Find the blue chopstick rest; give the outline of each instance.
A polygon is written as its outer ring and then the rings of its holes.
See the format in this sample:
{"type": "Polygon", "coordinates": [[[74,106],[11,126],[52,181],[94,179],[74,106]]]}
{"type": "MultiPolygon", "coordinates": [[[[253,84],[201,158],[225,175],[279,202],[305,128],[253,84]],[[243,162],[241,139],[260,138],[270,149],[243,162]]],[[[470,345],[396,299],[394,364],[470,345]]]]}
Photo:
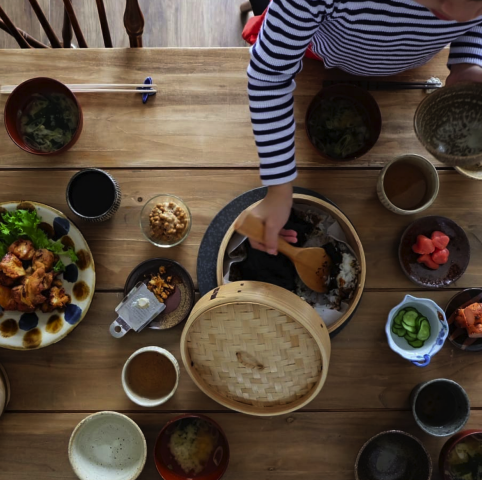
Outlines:
{"type": "MultiPolygon", "coordinates": [[[[147,77],[143,83],[147,86],[145,87],[138,87],[137,90],[150,90],[151,87],[147,87],[152,84],[153,84],[153,81],[151,77],[147,77]]],[[[156,92],[151,92],[149,93],[144,93],[142,96],[142,100],[143,104],[146,104],[148,100],[149,97],[152,96],[156,95],[156,92]]]]}

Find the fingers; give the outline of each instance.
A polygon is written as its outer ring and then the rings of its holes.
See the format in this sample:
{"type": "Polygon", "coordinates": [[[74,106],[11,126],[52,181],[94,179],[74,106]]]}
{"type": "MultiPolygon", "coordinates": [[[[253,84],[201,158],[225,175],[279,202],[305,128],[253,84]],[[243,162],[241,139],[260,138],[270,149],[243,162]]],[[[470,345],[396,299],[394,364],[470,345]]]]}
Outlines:
{"type": "Polygon", "coordinates": [[[253,248],[261,251],[266,252],[266,248],[264,244],[256,242],[256,241],[249,239],[249,241],[251,245],[253,248]]]}
{"type": "Polygon", "coordinates": [[[265,242],[264,242],[267,253],[273,255],[277,255],[278,243],[278,239],[280,228],[268,219],[265,225],[265,232],[264,234],[265,238],[265,242]]]}
{"type": "Polygon", "coordinates": [[[287,230],[283,229],[280,231],[280,235],[284,238],[284,240],[290,243],[295,244],[298,242],[297,236],[297,232],[293,230],[287,230]]]}

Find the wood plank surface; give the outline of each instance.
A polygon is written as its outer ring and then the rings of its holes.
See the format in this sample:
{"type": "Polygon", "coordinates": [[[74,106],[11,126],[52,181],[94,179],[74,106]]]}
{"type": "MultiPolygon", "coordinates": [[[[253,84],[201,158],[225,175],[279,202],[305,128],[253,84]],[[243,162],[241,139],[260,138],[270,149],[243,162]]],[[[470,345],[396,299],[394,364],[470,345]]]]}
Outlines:
{"type": "MultiPolygon", "coordinates": [[[[240,34],[247,17],[240,15],[239,7],[243,0],[211,0],[207,1],[189,0],[163,1],[155,0],[138,0],[146,21],[143,38],[145,47],[237,47],[246,45],[240,34]]],[[[104,47],[97,11],[94,0],[72,0],[75,10],[89,47],[104,47]]],[[[2,5],[17,26],[25,30],[36,38],[47,40],[39,26],[27,0],[2,0],[2,5]]],[[[129,43],[123,22],[123,16],[125,8],[125,0],[104,0],[114,47],[128,47],[129,43]]],[[[63,19],[63,0],[41,0],[40,3],[53,28],[60,38],[63,19]]],[[[0,48],[18,48],[16,42],[4,32],[0,30],[0,48]]]]}
{"type": "MultiPolygon", "coordinates": [[[[299,413],[273,418],[258,418],[237,414],[209,414],[224,429],[230,444],[231,461],[223,479],[353,479],[355,460],[359,450],[365,441],[379,432],[391,429],[401,429],[414,435],[422,441],[431,456],[434,469],[433,479],[438,479],[438,459],[440,450],[447,438],[432,437],[424,433],[416,426],[411,413],[395,411],[370,413],[329,413],[323,412],[299,413]]],[[[0,452],[3,459],[2,474],[6,479],[76,479],[68,460],[67,447],[70,436],[75,427],[87,414],[7,414],[0,423],[0,452]],[[28,463],[26,459],[25,446],[28,446],[28,463]]],[[[137,413],[130,416],[144,431],[147,443],[147,463],[139,479],[161,479],[156,470],[153,455],[156,438],[163,425],[175,415],[169,414],[137,413]]],[[[472,411],[467,428],[480,428],[482,417],[481,411],[472,411]]]]}
{"type": "MultiPolygon", "coordinates": [[[[53,77],[67,83],[140,83],[149,75],[159,84],[159,93],[144,106],[137,94],[128,94],[120,99],[117,94],[78,94],[84,113],[84,128],[78,143],[68,152],[52,158],[39,158],[23,152],[10,141],[3,126],[0,130],[0,164],[4,168],[84,167],[88,166],[107,167],[258,167],[258,159],[253,137],[248,106],[246,69],[249,61],[248,48],[233,49],[90,49],[23,52],[19,50],[0,51],[3,68],[0,73],[0,84],[15,84],[35,76],[53,77]]],[[[364,166],[377,167],[402,154],[416,153],[429,156],[415,137],[413,130],[413,118],[416,108],[425,95],[424,91],[372,92],[380,106],[383,119],[382,133],[376,146],[362,159],[349,162],[326,161],[321,159],[308,141],[304,128],[304,117],[310,101],[320,88],[323,79],[349,79],[354,77],[336,70],[325,70],[320,62],[306,60],[304,70],[297,78],[297,89],[295,93],[296,145],[299,166],[322,168],[328,167],[347,168],[364,166]]],[[[444,80],[448,72],[446,68],[447,51],[443,51],[430,63],[420,68],[400,74],[392,79],[424,81],[435,75],[444,80]]],[[[5,95],[0,97],[0,111],[4,108],[5,95]]]]}
{"type": "MultiPolygon", "coordinates": [[[[15,411],[144,410],[131,402],[123,392],[120,379],[123,365],[132,352],[144,346],[158,345],[172,352],[181,365],[181,377],[179,389],[171,400],[155,410],[162,411],[227,410],[199,391],[184,369],[180,355],[180,340],[182,325],[166,331],[145,330],[137,334],[131,333],[121,339],[114,339],[108,332],[109,325],[115,318],[114,309],[123,297],[114,293],[96,294],[88,315],[69,336],[55,345],[31,352],[0,350],[0,362],[6,369],[12,384],[12,398],[8,409],[15,411]]],[[[440,377],[450,378],[461,384],[467,391],[473,408],[482,408],[482,374],[479,368],[480,355],[456,350],[448,341],[427,368],[420,369],[391,351],[388,345],[384,329],[388,312],[403,299],[405,292],[390,292],[384,293],[366,292],[352,322],[332,342],[332,351],[327,380],[320,394],[305,409],[355,410],[374,409],[409,409],[409,393],[417,383],[440,377]]],[[[444,308],[454,292],[443,291],[439,292],[413,292],[414,296],[431,298],[444,308]]]]}
{"type": "MultiPolygon", "coordinates": [[[[142,479],[159,479],[152,458],[155,437],[164,423],[178,412],[210,412],[225,430],[233,450],[227,479],[351,479],[357,451],[366,439],[384,429],[405,429],[424,440],[436,463],[443,440],[424,435],[414,424],[407,399],[417,383],[439,377],[454,379],[467,390],[473,410],[468,427],[477,427],[482,420],[482,381],[477,354],[456,350],[448,341],[429,366],[421,370],[389,350],[384,331],[387,314],[409,292],[420,297],[429,297],[444,307],[458,289],[482,284],[481,228],[477,220],[482,199],[481,186],[449,169],[439,169],[441,190],[434,205],[420,216],[400,217],[384,209],[375,193],[380,166],[401,153],[425,153],[415,137],[412,125],[414,111],[425,94],[419,91],[373,92],[381,107],[384,124],[379,143],[364,159],[350,163],[322,162],[306,140],[303,115],[324,79],[350,79],[350,75],[324,69],[320,63],[308,61],[297,81],[295,112],[297,124],[297,155],[301,172],[295,184],[312,189],[332,199],[354,223],[364,246],[368,265],[366,291],[352,322],[333,341],[327,382],[318,396],[303,411],[287,416],[261,419],[230,412],[201,392],[186,373],[179,358],[182,325],[167,331],[146,330],[116,340],[107,333],[126,278],[136,264],[148,258],[163,255],[181,262],[195,278],[199,245],[208,226],[220,209],[236,196],[259,185],[258,162],[250,124],[246,88],[247,48],[232,49],[95,50],[42,52],[0,51],[0,84],[12,84],[37,75],[53,76],[67,83],[96,82],[138,82],[150,74],[160,86],[158,96],[143,107],[138,96],[87,95],[79,97],[84,111],[84,132],[72,152],[47,159],[29,155],[17,149],[0,126],[0,201],[31,200],[50,204],[71,216],[84,234],[93,252],[98,276],[97,291],[89,313],[76,330],[58,344],[30,353],[0,349],[0,362],[6,369],[12,384],[12,400],[0,423],[0,479],[61,479],[74,477],[67,458],[67,443],[74,426],[91,411],[110,410],[129,412],[147,434],[148,460],[142,479]],[[403,275],[397,260],[398,241],[405,227],[417,217],[433,214],[445,215],[457,221],[466,231],[471,245],[471,263],[465,275],[450,289],[429,292],[415,287],[403,275]],[[134,405],[123,392],[120,379],[123,364],[132,352],[146,345],[159,345],[171,351],[182,365],[179,390],[167,404],[151,410],[134,405]],[[65,202],[65,187],[78,168],[89,166],[108,168],[120,184],[123,204],[113,220],[96,226],[74,218],[65,202]],[[141,208],[148,198],[160,193],[174,193],[186,201],[193,213],[193,228],[187,241],[176,248],[160,251],[144,239],[137,224],[141,208]]],[[[432,76],[446,78],[446,51],[425,67],[396,76],[397,81],[425,80],[432,76]]],[[[153,7],[167,23],[178,17],[187,2],[153,7]]],[[[199,39],[207,34],[203,21],[189,31],[190,39],[199,39]]],[[[89,14],[93,1],[73,3],[83,18],[89,14]]],[[[161,32],[168,41],[179,42],[179,30],[161,32]]],[[[85,28],[88,37],[97,35],[93,16],[85,28]]],[[[206,17],[216,7],[197,5],[206,17]]],[[[236,3],[218,0],[230,8],[236,3]]]]}
{"type": "MultiPolygon", "coordinates": [[[[71,217],[84,234],[94,255],[98,275],[97,290],[121,290],[128,275],[137,264],[151,257],[165,256],[177,260],[186,267],[195,280],[198,249],[205,231],[216,214],[231,200],[246,191],[259,186],[258,171],[236,170],[111,170],[122,190],[122,202],[120,210],[111,221],[100,224],[91,224],[75,217],[66,205],[65,196],[66,185],[75,171],[4,171],[0,177],[0,201],[29,200],[43,202],[59,209],[71,217]],[[147,242],[140,231],[138,220],[142,207],[147,200],[160,193],[171,193],[184,199],[192,211],[193,227],[187,240],[179,246],[171,249],[160,249],[147,242]]],[[[302,170],[295,184],[319,192],[335,202],[351,220],[358,232],[364,246],[367,263],[367,288],[374,289],[386,288],[413,289],[414,285],[405,277],[399,265],[397,252],[399,240],[405,228],[418,217],[436,214],[452,218],[462,226],[468,235],[471,247],[471,262],[466,272],[453,288],[473,287],[482,284],[482,227],[477,221],[482,203],[482,191],[478,182],[464,177],[453,171],[440,171],[441,186],[437,201],[419,216],[400,216],[389,211],[382,206],[376,194],[377,170],[338,170],[320,171],[302,170]]]]}

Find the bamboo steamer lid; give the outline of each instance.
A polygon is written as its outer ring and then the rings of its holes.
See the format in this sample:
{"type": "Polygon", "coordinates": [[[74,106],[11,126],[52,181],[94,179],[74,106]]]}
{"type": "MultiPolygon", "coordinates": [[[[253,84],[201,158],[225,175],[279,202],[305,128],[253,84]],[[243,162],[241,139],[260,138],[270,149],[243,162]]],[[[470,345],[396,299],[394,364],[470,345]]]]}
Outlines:
{"type": "Polygon", "coordinates": [[[323,321],[312,307],[296,295],[280,287],[264,283],[243,281],[220,286],[207,294],[196,304],[184,328],[181,338],[181,356],[187,372],[202,391],[220,404],[237,411],[252,415],[267,416],[286,414],[305,406],[320,392],[327,376],[331,347],[328,331],[323,321]]]}

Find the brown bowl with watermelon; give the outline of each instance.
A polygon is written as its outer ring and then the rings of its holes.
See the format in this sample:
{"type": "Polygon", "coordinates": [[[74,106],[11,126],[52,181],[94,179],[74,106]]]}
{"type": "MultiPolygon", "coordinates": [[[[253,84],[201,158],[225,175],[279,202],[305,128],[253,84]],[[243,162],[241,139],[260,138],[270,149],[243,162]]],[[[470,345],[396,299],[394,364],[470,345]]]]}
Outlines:
{"type": "Polygon", "coordinates": [[[462,228],[452,220],[441,216],[428,216],[416,220],[406,228],[401,238],[399,249],[399,259],[402,269],[409,279],[416,284],[424,287],[437,288],[447,287],[459,279],[464,273],[469,263],[470,257],[470,246],[467,236],[462,228]]]}

